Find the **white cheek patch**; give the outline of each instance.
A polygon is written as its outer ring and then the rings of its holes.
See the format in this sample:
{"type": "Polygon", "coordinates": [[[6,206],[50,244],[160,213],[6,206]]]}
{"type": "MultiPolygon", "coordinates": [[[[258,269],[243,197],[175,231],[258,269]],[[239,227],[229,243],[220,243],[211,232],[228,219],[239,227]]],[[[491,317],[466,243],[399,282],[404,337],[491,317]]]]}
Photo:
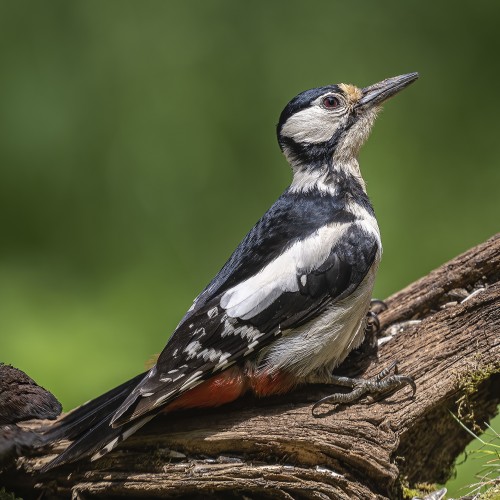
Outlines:
{"type": "Polygon", "coordinates": [[[282,127],[281,135],[290,138],[299,143],[321,143],[329,140],[334,134],[342,120],[342,116],[334,113],[318,106],[312,106],[296,113],[289,118],[282,127]]]}

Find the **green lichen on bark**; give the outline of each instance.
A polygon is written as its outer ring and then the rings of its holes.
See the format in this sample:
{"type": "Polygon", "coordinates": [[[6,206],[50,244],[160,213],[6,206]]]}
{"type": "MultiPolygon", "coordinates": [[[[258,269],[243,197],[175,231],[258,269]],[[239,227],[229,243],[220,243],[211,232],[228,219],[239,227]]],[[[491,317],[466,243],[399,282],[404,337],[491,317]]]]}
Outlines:
{"type": "Polygon", "coordinates": [[[493,375],[500,373],[500,363],[492,363],[482,366],[478,363],[472,369],[458,378],[458,388],[461,395],[456,401],[457,409],[457,417],[463,424],[471,426],[474,432],[482,432],[482,428],[478,425],[474,410],[473,396],[477,393],[479,386],[493,375]]]}
{"type": "Polygon", "coordinates": [[[410,488],[408,481],[404,478],[400,480],[401,492],[403,500],[411,500],[416,497],[419,498],[423,498],[429,494],[437,490],[438,488],[437,484],[425,483],[417,483],[410,488]]]}

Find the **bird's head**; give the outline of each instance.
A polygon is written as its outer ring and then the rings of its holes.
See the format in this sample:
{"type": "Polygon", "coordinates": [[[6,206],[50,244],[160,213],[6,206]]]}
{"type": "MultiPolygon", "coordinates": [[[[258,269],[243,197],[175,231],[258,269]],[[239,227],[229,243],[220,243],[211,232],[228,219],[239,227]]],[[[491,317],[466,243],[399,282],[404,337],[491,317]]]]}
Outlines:
{"type": "Polygon", "coordinates": [[[387,79],[362,89],[350,84],[336,84],[304,91],[289,102],[281,114],[277,129],[279,144],[295,172],[304,170],[329,169],[337,165],[347,163],[352,160],[356,160],[360,147],[367,138],[382,103],[410,84],[418,78],[418,73],[411,73],[387,79]]]}

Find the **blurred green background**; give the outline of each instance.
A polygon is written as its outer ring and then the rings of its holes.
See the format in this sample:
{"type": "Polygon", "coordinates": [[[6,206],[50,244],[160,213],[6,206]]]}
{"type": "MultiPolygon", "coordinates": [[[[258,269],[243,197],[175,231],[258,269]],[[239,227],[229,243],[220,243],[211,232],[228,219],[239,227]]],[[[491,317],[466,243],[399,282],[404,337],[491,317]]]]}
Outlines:
{"type": "Polygon", "coordinates": [[[500,170],[498,29],[500,3],[483,0],[462,4],[396,0],[375,2],[295,1],[46,1],[3,0],[0,4],[0,193],[1,240],[0,253],[0,359],[22,369],[58,396],[68,410],[142,370],[146,359],[159,350],[195,296],[223,264],[238,242],[290,182],[290,171],[275,141],[275,124],[285,103],[302,89],[347,81],[363,86],[405,72],[420,71],[421,79],[387,105],[359,159],[382,230],[384,253],[375,295],[383,298],[498,231],[500,170]]]}

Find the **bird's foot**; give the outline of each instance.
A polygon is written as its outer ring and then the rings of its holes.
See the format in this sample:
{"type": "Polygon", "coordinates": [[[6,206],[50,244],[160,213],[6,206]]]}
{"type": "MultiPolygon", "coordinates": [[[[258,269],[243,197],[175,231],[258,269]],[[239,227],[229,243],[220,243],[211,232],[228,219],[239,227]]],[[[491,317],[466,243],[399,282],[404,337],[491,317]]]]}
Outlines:
{"type": "Polygon", "coordinates": [[[328,383],[353,389],[347,393],[335,393],[321,399],[313,405],[312,410],[313,416],[318,407],[324,404],[348,404],[356,401],[366,394],[375,395],[388,395],[393,393],[406,386],[410,386],[412,390],[412,398],[416,391],[416,385],[411,377],[398,374],[397,365],[397,361],[395,361],[375,376],[369,379],[359,379],[335,375],[331,375],[328,383]],[[391,375],[392,369],[395,372],[391,375]]]}

